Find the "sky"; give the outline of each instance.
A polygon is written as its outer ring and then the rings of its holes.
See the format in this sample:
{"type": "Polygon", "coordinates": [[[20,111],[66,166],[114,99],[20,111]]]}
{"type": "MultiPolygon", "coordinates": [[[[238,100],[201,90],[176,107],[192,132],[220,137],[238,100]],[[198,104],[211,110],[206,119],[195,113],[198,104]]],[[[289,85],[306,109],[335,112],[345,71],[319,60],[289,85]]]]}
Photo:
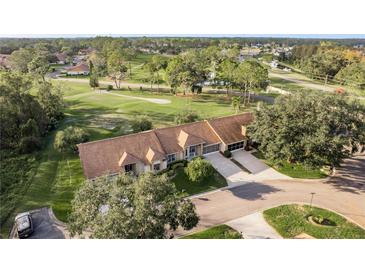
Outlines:
{"type": "Polygon", "coordinates": [[[150,37],[262,37],[289,38],[293,38],[332,39],[353,39],[351,38],[360,39],[365,39],[365,34],[127,34],[107,34],[103,33],[101,34],[23,34],[25,35],[19,34],[10,35],[8,34],[0,34],[0,37],[28,38],[57,38],[61,37],[65,38],[88,37],[102,36],[123,37],[141,37],[145,36],[150,37]]]}

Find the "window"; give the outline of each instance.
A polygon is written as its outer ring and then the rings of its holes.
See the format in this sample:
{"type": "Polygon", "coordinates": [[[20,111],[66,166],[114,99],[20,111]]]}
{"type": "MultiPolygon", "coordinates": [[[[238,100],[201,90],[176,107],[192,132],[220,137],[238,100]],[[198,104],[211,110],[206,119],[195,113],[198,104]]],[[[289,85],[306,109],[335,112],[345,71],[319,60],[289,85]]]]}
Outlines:
{"type": "Polygon", "coordinates": [[[217,151],[219,151],[219,144],[214,144],[216,145],[212,145],[204,146],[203,149],[203,154],[206,154],[211,153],[217,151]]]}
{"type": "Polygon", "coordinates": [[[125,168],[125,172],[129,172],[133,171],[133,164],[129,164],[124,166],[125,168]]]}
{"type": "Polygon", "coordinates": [[[231,151],[243,148],[244,146],[244,142],[242,142],[244,141],[228,145],[228,150],[231,151]]]}
{"type": "Polygon", "coordinates": [[[160,169],[160,164],[158,163],[159,164],[154,164],[153,167],[154,171],[159,171],[160,169]]]}
{"type": "Polygon", "coordinates": [[[171,155],[167,155],[167,163],[169,164],[175,161],[176,161],[176,154],[169,154],[171,155]]]}

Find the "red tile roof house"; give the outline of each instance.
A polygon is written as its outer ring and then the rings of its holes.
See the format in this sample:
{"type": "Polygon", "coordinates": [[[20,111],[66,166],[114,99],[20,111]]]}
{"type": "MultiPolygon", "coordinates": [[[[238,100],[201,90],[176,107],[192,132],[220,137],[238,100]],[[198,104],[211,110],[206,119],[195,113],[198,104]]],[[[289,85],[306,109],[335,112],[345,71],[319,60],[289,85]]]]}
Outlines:
{"type": "Polygon", "coordinates": [[[150,171],[155,172],[167,168],[167,165],[177,160],[186,159],[190,160],[194,157],[227,150],[232,151],[244,148],[247,142],[246,127],[253,119],[252,113],[245,113],[236,115],[202,121],[170,127],[157,129],[93,142],[78,144],[79,154],[85,175],[89,180],[104,175],[112,175],[122,172],[128,172],[132,171],[136,174],[150,171]]]}
{"type": "Polygon", "coordinates": [[[90,72],[88,64],[82,63],[78,64],[78,65],[67,68],[66,71],[67,75],[88,75],[90,72]]]}

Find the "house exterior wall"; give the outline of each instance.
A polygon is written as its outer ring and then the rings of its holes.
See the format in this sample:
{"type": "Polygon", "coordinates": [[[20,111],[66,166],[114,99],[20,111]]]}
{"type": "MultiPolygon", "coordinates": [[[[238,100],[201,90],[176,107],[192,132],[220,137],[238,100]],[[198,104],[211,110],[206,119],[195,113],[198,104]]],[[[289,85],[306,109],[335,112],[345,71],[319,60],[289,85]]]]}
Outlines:
{"type": "Polygon", "coordinates": [[[137,164],[136,162],[136,173],[139,174],[144,172],[145,171],[144,164],[142,162],[138,162],[137,164]]]}
{"type": "Polygon", "coordinates": [[[87,75],[90,74],[86,71],[74,72],[76,71],[70,71],[66,73],[69,75],[87,75]]]}

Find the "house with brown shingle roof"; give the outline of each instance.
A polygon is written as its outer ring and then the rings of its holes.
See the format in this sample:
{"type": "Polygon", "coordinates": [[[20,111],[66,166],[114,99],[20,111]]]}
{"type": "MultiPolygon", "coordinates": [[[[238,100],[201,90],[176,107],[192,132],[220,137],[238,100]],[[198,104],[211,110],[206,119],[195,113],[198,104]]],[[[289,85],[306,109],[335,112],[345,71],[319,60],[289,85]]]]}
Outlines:
{"type": "Polygon", "coordinates": [[[139,133],[133,134],[91,142],[78,144],[79,153],[85,176],[90,179],[104,175],[116,174],[120,172],[133,172],[137,174],[145,172],[154,172],[165,169],[170,164],[178,160],[185,159],[189,160],[197,156],[202,156],[212,153],[224,152],[226,150],[232,151],[244,148],[247,144],[246,127],[253,119],[252,113],[241,114],[195,122],[171,127],[156,129],[139,133]]]}
{"type": "Polygon", "coordinates": [[[77,65],[67,68],[66,71],[67,75],[88,75],[90,73],[89,66],[85,63],[81,63],[77,65]]]}

